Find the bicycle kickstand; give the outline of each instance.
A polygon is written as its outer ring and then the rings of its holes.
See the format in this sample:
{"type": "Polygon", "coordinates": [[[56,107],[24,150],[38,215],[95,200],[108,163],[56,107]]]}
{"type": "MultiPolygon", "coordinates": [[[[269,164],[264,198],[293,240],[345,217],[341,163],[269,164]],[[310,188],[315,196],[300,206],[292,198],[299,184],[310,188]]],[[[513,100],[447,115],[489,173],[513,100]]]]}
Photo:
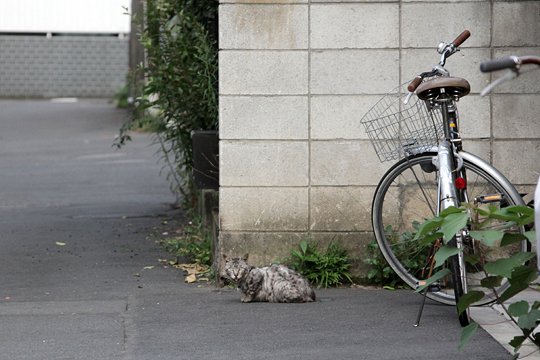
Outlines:
{"type": "Polygon", "coordinates": [[[428,286],[424,289],[422,297],[422,301],[417,317],[416,322],[413,327],[419,327],[421,318],[425,304],[427,296],[427,293],[430,292],[440,291],[440,286],[436,283],[435,283],[428,286]]]}
{"type": "Polygon", "coordinates": [[[421,306],[420,307],[417,317],[416,322],[414,325],[414,327],[418,327],[420,324],[420,322],[424,307],[427,296],[428,288],[426,288],[423,293],[421,306]]]}

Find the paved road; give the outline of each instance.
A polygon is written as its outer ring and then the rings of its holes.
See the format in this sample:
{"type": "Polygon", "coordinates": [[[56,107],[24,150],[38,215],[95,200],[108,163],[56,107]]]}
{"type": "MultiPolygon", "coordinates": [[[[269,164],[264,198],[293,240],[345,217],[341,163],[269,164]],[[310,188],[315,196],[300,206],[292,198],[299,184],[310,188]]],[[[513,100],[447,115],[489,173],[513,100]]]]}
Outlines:
{"type": "Polygon", "coordinates": [[[169,205],[174,200],[164,179],[158,176],[159,168],[148,136],[139,135],[120,152],[111,148],[112,140],[125,115],[104,101],[87,100],[71,103],[2,100],[0,104],[0,317],[0,359],[135,359],[456,359],[511,359],[510,355],[486,333],[480,332],[466,349],[459,353],[457,345],[460,330],[451,307],[427,304],[421,328],[412,327],[420,299],[410,292],[360,289],[318,290],[319,301],[308,304],[241,304],[235,290],[184,284],[179,271],[161,266],[158,260],[164,256],[156,244],[154,235],[166,230],[163,220],[182,216],[169,205]]]}

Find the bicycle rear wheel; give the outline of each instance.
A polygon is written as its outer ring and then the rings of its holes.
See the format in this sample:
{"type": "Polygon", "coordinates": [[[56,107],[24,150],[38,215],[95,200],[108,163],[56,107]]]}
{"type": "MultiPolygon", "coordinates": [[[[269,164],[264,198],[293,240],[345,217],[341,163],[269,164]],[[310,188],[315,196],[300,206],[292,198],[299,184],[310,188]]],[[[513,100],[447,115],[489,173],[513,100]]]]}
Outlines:
{"type": "MultiPolygon", "coordinates": [[[[400,161],[387,172],[380,182],[375,193],[372,205],[372,220],[374,233],[380,249],[387,262],[403,281],[412,288],[416,288],[420,282],[429,277],[424,270],[430,250],[428,246],[420,246],[413,238],[419,224],[436,215],[437,209],[437,188],[438,172],[431,160],[437,153],[423,153],[400,161]]],[[[523,204],[523,200],[512,185],[499,173],[488,164],[471,154],[462,152],[467,180],[467,195],[469,200],[492,194],[501,194],[501,201],[488,204],[500,208],[512,205],[523,204]]],[[[441,281],[438,291],[429,292],[427,296],[436,301],[452,305],[456,303],[453,283],[457,281],[450,278],[441,281]]],[[[481,261],[472,268],[467,264],[467,273],[464,286],[470,288],[479,288],[483,276],[481,261]]],[[[524,241],[511,248],[501,248],[491,252],[483,258],[492,261],[497,258],[509,256],[513,253],[527,250],[527,242],[524,241]]],[[[494,296],[487,296],[474,305],[482,305],[495,301],[494,296]]],[[[488,251],[471,238],[475,252],[488,251]]],[[[513,232],[524,232],[523,228],[515,228],[506,230],[513,232]]],[[[503,282],[501,288],[507,287],[507,283],[503,282]]]]}

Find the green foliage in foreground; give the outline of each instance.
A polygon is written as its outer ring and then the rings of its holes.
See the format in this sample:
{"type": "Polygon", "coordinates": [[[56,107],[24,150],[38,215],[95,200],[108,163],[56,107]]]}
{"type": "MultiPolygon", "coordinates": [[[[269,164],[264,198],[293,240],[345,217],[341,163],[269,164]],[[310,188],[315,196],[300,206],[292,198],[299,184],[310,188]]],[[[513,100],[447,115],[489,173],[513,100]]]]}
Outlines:
{"type": "MultiPolygon", "coordinates": [[[[488,262],[484,266],[485,277],[481,280],[482,288],[487,290],[472,290],[462,297],[458,304],[458,312],[464,311],[489,292],[495,295],[496,301],[513,321],[521,330],[522,334],[513,338],[509,344],[514,348],[516,357],[522,344],[527,340],[536,345],[540,349],[540,332],[533,332],[540,323],[540,301],[536,301],[531,305],[524,301],[515,302],[507,307],[504,303],[528,287],[537,277],[536,269],[526,264],[536,255],[529,252],[519,252],[507,258],[503,258],[488,262]],[[510,286],[500,294],[496,289],[504,278],[508,279],[510,286]]],[[[484,246],[489,247],[497,246],[502,247],[509,246],[527,239],[535,239],[535,231],[528,231],[521,234],[504,231],[513,227],[522,227],[534,223],[534,209],[524,206],[511,206],[502,209],[498,208],[478,208],[474,207],[450,208],[446,210],[439,216],[428,220],[422,224],[418,232],[417,237],[420,241],[425,240],[430,241],[438,237],[442,238],[446,245],[456,233],[467,227],[471,229],[470,235],[484,246]],[[470,218],[481,218],[482,221],[472,224],[470,218]],[[496,221],[498,226],[494,228],[489,225],[496,221]]],[[[436,266],[440,267],[450,256],[455,255],[455,249],[446,246],[439,248],[436,266]]],[[[460,348],[466,345],[477,329],[479,324],[472,323],[463,329],[460,344],[460,348]]],[[[449,270],[443,268],[426,281],[426,286],[434,282],[449,270]]],[[[416,291],[421,291],[425,287],[421,287],[416,291]]]]}

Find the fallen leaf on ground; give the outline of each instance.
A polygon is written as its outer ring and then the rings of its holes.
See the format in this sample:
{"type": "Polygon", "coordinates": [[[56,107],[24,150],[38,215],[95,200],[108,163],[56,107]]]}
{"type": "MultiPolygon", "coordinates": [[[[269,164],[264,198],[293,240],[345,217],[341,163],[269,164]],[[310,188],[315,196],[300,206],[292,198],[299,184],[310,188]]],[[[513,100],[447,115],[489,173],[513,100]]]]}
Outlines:
{"type": "Polygon", "coordinates": [[[207,281],[207,279],[205,278],[199,277],[200,275],[205,274],[208,272],[208,268],[199,264],[195,263],[191,264],[180,264],[174,265],[175,268],[180,269],[186,272],[188,274],[185,278],[185,282],[190,283],[192,283],[198,281],[207,281]]]}
{"type": "Polygon", "coordinates": [[[174,265],[174,267],[188,272],[188,274],[194,274],[206,272],[207,269],[203,266],[199,264],[195,263],[191,264],[180,264],[174,265]]]}

